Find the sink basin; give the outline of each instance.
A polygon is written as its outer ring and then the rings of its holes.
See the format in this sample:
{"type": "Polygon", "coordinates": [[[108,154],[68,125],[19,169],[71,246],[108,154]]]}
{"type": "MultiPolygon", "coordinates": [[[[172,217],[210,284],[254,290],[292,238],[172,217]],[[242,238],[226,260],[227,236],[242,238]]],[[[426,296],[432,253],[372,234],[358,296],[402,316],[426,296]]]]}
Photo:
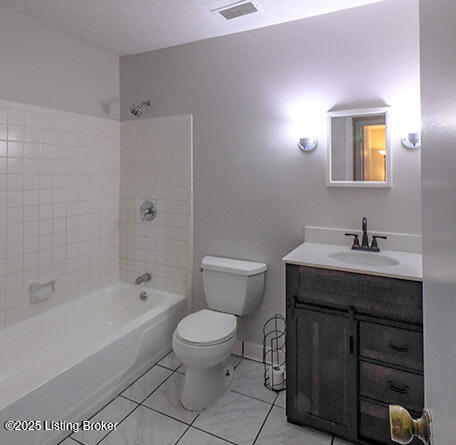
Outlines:
{"type": "Polygon", "coordinates": [[[355,251],[351,251],[341,251],[329,254],[328,256],[333,259],[341,262],[354,265],[367,266],[378,266],[382,267],[395,266],[400,262],[393,258],[374,252],[369,252],[355,251]]]}

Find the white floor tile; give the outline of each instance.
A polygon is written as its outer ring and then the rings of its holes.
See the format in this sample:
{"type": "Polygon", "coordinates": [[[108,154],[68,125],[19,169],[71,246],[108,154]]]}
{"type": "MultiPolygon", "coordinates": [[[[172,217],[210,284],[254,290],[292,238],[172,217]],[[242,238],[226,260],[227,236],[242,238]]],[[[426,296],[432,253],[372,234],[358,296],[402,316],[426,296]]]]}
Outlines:
{"type": "Polygon", "coordinates": [[[157,363],[161,366],[163,366],[174,371],[175,370],[181,366],[182,364],[175,354],[173,350],[166,356],[161,360],[157,363]]]}
{"type": "Polygon", "coordinates": [[[284,409],[274,406],[266,421],[256,442],[259,445],[331,445],[332,436],[316,430],[288,423],[286,417],[284,409]]]}
{"type": "Polygon", "coordinates": [[[174,445],[186,430],[188,426],[171,418],[141,406],[120,424],[116,431],[111,432],[101,443],[101,445],[174,445]]]}
{"type": "Polygon", "coordinates": [[[253,399],[243,395],[232,392],[228,392],[213,406],[207,409],[201,413],[194,423],[194,426],[213,434],[241,445],[250,445],[255,438],[271,406],[261,401],[253,399]]]}
{"type": "Polygon", "coordinates": [[[235,370],[233,382],[232,386],[232,390],[264,401],[269,403],[273,402],[276,396],[276,393],[268,389],[264,385],[264,368],[263,364],[250,360],[243,359],[235,370]]]}
{"type": "Polygon", "coordinates": [[[191,423],[197,416],[198,412],[187,411],[181,404],[184,380],[184,375],[177,373],[175,373],[148,398],[143,403],[144,405],[150,407],[170,416],[187,423],[191,423]]]}
{"type": "Polygon", "coordinates": [[[178,443],[177,445],[230,445],[231,443],[194,428],[190,428],[184,435],[178,443]]]}
{"type": "Polygon", "coordinates": [[[159,366],[155,366],[146,373],[123,392],[122,395],[130,399],[140,403],[148,397],[172,372],[171,370],[163,368],[159,366]]]}
{"type": "MultiPolygon", "coordinates": [[[[91,422],[103,421],[108,422],[121,422],[130,413],[135,409],[138,405],[121,397],[117,397],[117,398],[100,411],[100,412],[90,419],[91,422]]],[[[104,431],[83,431],[81,430],[71,436],[85,445],[91,445],[97,443],[110,432],[104,431]]]]}

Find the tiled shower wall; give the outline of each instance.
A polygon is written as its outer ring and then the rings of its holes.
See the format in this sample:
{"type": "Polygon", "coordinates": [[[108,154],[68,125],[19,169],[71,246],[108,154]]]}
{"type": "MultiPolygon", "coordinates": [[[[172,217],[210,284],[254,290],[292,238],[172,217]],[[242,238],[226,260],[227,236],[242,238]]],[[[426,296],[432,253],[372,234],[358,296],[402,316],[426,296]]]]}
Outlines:
{"type": "Polygon", "coordinates": [[[9,324],[65,302],[118,278],[118,236],[120,139],[119,122],[0,100],[0,325],[9,324]],[[56,278],[56,294],[44,302],[29,304],[29,284],[56,278]]]}
{"type": "Polygon", "coordinates": [[[120,240],[120,274],[123,281],[133,282],[140,273],[151,272],[153,288],[187,295],[188,306],[190,303],[192,248],[192,119],[190,115],[126,121],[121,123],[120,240]],[[139,222],[138,209],[144,200],[151,200],[158,206],[158,216],[151,222],[139,222]]]}

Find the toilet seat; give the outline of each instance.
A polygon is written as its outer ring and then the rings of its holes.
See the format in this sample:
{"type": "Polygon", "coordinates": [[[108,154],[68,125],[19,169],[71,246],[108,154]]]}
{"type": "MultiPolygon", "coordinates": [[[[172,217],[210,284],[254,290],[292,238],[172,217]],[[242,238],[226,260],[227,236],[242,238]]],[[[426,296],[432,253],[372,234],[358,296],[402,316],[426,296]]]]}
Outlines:
{"type": "Polygon", "coordinates": [[[236,334],[237,320],[235,316],[231,314],[227,314],[206,309],[204,309],[187,316],[178,323],[175,334],[182,342],[194,345],[202,345],[207,346],[222,343],[230,339],[236,334]]]}

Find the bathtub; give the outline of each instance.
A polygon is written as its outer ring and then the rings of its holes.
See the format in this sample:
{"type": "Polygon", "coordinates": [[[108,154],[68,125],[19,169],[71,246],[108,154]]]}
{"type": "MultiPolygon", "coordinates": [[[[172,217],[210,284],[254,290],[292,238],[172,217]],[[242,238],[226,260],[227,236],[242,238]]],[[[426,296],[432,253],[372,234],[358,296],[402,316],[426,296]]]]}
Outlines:
{"type": "Polygon", "coordinates": [[[94,292],[42,314],[23,321],[0,331],[0,444],[17,445],[38,444],[53,445],[67,435],[69,431],[8,431],[3,427],[6,420],[77,422],[93,414],[171,349],[172,334],[178,322],[185,314],[185,296],[147,289],[149,300],[143,301],[138,297],[142,288],[124,283],[119,283],[110,287],[94,292]]]}

